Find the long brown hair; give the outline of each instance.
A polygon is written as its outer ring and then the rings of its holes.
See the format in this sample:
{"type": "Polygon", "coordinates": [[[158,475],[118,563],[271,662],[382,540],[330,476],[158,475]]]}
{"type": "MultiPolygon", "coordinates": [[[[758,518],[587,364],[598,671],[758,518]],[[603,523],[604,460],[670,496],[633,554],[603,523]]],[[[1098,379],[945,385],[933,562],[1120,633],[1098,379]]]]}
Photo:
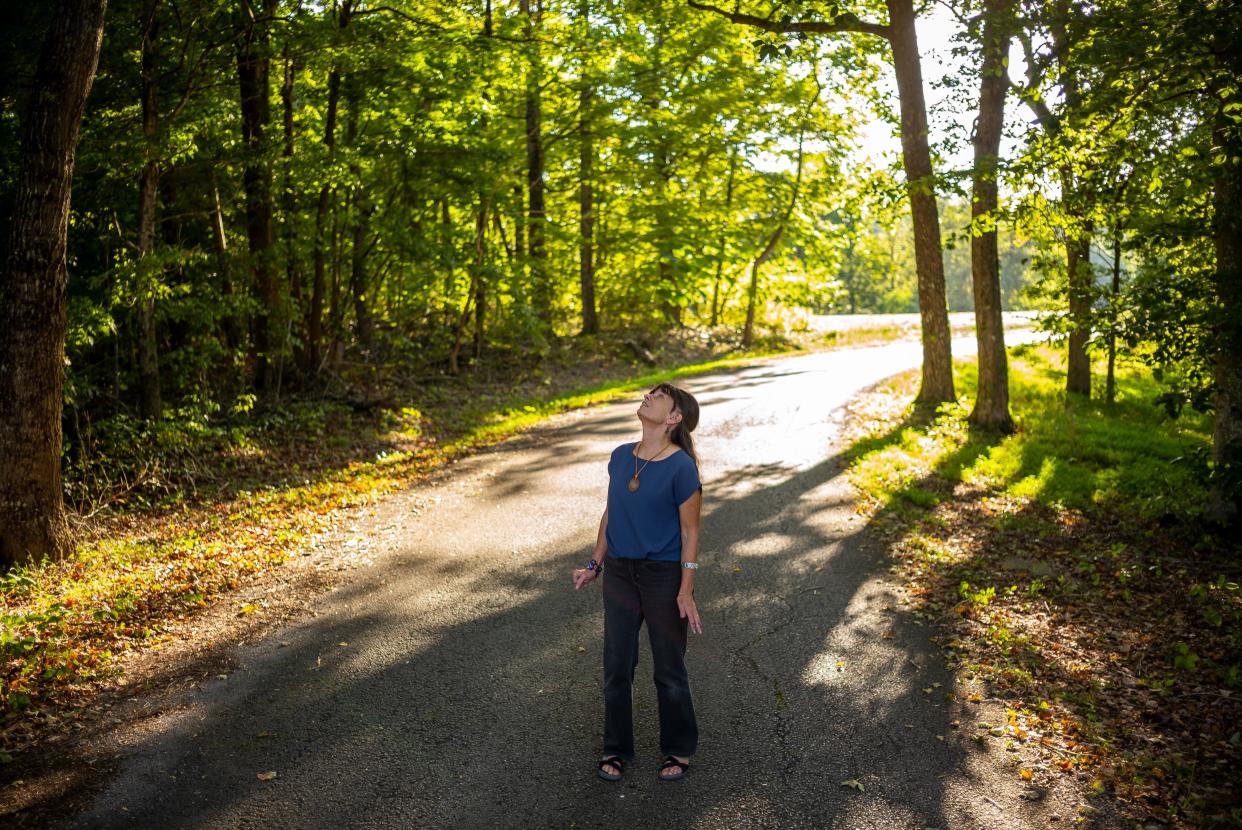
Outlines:
{"type": "Polygon", "coordinates": [[[674,401],[674,409],[682,414],[682,418],[669,432],[670,440],[686,452],[698,468],[698,460],[691,434],[697,426],[699,420],[700,408],[696,398],[688,392],[667,382],[663,382],[650,390],[651,394],[660,390],[674,401]]]}

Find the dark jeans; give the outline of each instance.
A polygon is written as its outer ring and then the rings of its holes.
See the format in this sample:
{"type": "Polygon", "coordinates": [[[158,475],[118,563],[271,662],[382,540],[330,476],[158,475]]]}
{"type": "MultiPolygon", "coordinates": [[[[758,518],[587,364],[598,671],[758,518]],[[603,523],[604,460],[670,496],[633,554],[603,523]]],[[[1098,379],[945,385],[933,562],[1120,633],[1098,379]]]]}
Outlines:
{"type": "Polygon", "coordinates": [[[646,619],[653,658],[659,712],[661,755],[692,756],[697,748],[698,731],[684,659],[687,642],[688,620],[679,616],[676,600],[681,580],[680,562],[628,559],[606,556],[603,578],[605,633],[604,656],[604,695],[605,701],[604,756],[616,755],[631,761],[634,757],[632,685],[638,658],[639,629],[646,619]]]}

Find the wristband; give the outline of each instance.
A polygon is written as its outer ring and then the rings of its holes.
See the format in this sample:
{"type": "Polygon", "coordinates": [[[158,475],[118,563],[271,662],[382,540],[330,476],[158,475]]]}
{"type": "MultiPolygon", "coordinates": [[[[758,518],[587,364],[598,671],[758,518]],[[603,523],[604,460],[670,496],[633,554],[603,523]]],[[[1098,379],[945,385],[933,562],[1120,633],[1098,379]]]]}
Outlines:
{"type": "Polygon", "coordinates": [[[699,564],[696,562],[682,562],[681,565],[682,569],[696,570],[699,568],[699,564]]]}
{"type": "Polygon", "coordinates": [[[586,564],[585,570],[589,571],[593,571],[602,572],[602,564],[593,558],[586,564]]]}

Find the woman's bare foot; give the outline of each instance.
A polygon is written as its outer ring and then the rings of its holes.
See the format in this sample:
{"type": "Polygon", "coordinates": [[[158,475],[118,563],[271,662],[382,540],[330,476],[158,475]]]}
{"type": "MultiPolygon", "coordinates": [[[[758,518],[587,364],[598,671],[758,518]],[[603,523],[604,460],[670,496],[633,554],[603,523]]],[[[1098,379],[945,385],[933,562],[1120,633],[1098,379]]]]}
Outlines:
{"type": "Polygon", "coordinates": [[[667,757],[677,761],[680,765],[671,765],[661,769],[658,774],[661,778],[674,779],[683,776],[688,766],[688,758],[672,755],[667,757]]]}

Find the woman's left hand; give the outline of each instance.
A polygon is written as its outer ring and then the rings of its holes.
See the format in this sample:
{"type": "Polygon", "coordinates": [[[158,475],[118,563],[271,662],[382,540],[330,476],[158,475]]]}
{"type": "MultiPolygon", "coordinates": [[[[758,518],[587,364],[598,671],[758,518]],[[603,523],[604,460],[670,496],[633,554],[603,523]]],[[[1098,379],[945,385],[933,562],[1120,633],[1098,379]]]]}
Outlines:
{"type": "Polygon", "coordinates": [[[693,595],[689,593],[679,593],[677,597],[677,603],[680,617],[688,619],[690,628],[697,634],[702,634],[702,630],[701,621],[693,595]]]}
{"type": "Polygon", "coordinates": [[[579,568],[573,571],[573,581],[574,589],[578,590],[588,583],[595,580],[599,573],[599,569],[589,570],[579,568]]]}

